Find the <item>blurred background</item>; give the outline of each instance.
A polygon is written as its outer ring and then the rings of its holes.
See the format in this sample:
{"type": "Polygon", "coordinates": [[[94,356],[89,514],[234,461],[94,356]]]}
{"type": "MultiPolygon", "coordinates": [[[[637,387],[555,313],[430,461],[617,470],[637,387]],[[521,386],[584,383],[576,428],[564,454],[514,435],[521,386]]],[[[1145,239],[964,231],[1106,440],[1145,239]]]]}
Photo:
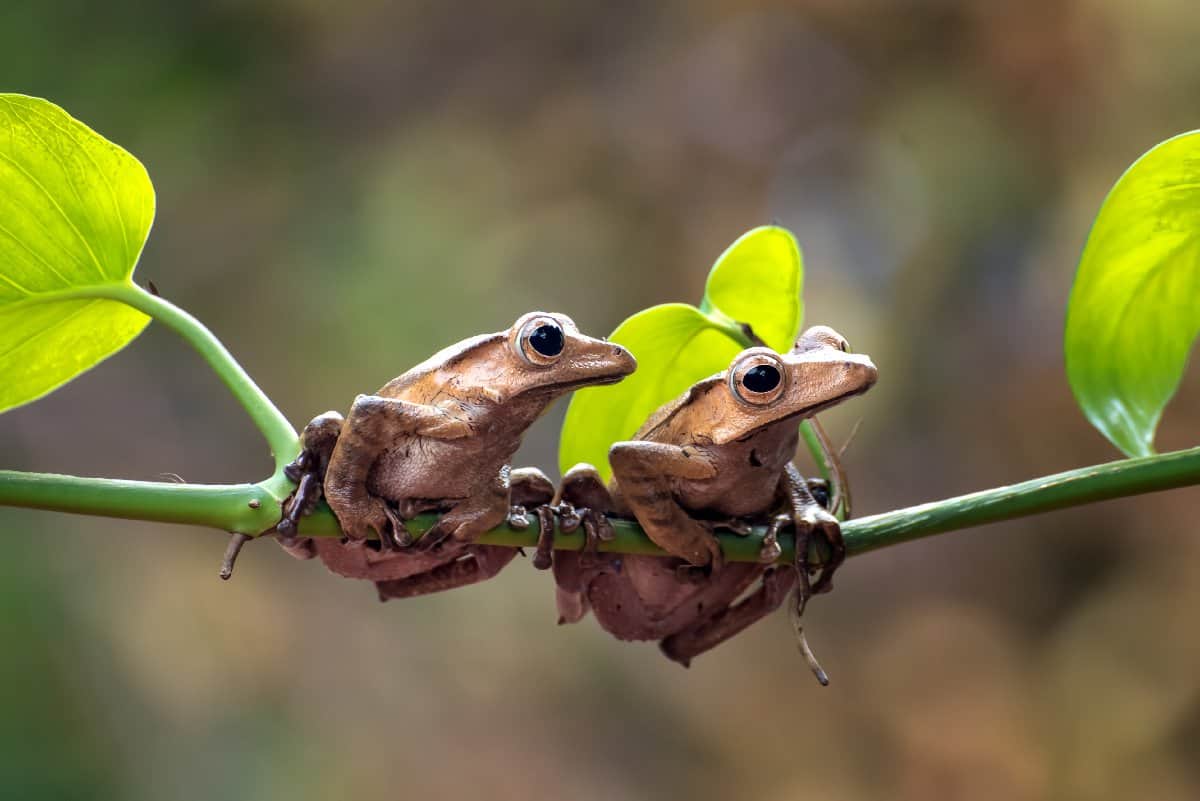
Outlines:
{"type": "MultiPolygon", "coordinates": [[[[881,367],[879,386],[825,419],[838,441],[863,420],[847,458],[859,515],[879,512],[1116,457],[1075,407],[1063,374],[1061,336],[1067,291],[1088,227],[1112,181],[1144,150],[1200,120],[1200,17],[1189,0],[854,1],[468,4],[244,0],[193,4],[71,1],[0,5],[0,89],[47,96],[142,159],[158,188],[158,218],[137,275],[207,322],[297,425],[376,387],[445,344],[506,326],[526,309],[564,310],[591,334],[654,302],[698,300],[709,264],[743,230],[775,219],[796,231],[806,255],[806,322],[832,324],[881,367]]],[[[1199,490],[1182,490],[936,537],[854,559],[808,614],[809,638],[834,680],[822,691],[797,655],[785,615],[778,614],[683,670],[647,644],[618,644],[590,621],[556,628],[551,579],[518,560],[494,581],[446,595],[380,605],[372,589],[292,560],[268,542],[249,546],[231,583],[215,577],[225,537],[211,531],[0,509],[0,796],[25,799],[172,799],[485,798],[510,799],[1193,799],[1200,796],[1199,490]]],[[[194,482],[256,480],[270,472],[265,444],[197,356],[155,325],[116,358],[44,400],[0,417],[0,467],[152,479],[173,471],[194,482]]],[[[1194,375],[1165,416],[1162,448],[1196,443],[1198,386],[1194,375]]],[[[562,404],[530,431],[519,461],[553,471],[562,404]]]]}

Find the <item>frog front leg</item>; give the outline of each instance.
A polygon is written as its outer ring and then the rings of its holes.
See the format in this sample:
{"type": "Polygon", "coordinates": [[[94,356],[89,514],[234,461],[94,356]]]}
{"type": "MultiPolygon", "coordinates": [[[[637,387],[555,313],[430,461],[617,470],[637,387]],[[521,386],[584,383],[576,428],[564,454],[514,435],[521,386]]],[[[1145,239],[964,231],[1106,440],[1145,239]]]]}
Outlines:
{"type": "Polygon", "coordinates": [[[547,569],[551,563],[555,522],[553,504],[556,488],[544,473],[536,468],[519,468],[510,472],[510,512],[507,521],[512,528],[525,530],[530,524],[528,513],[532,509],[539,522],[539,533],[535,553],[532,562],[536,569],[547,569]]]}
{"type": "Polygon", "coordinates": [[[393,547],[404,534],[402,521],[383,499],[370,494],[366,487],[368,474],[381,454],[401,437],[416,436],[444,439],[457,439],[471,435],[470,425],[438,407],[374,395],[358,395],[344,422],[329,462],[324,482],[324,495],[347,537],[356,540],[368,539],[372,531],[376,532],[384,548],[393,547]]]}
{"type": "MultiPolygon", "coordinates": [[[[579,554],[582,564],[587,565],[593,562],[598,552],[600,543],[610,541],[616,536],[607,515],[617,512],[616,503],[595,467],[586,463],[580,463],[568,470],[562,480],[558,494],[557,510],[560,516],[560,529],[567,534],[581,527],[584,531],[584,545],[579,554]]],[[[547,558],[554,543],[551,538],[544,544],[539,540],[539,548],[546,547],[547,558]]],[[[549,568],[550,562],[548,557],[544,565],[549,568]]]]}
{"type": "Polygon", "coordinates": [[[780,482],[779,490],[787,509],[787,513],[776,518],[769,528],[764,543],[764,550],[774,543],[779,529],[790,522],[795,532],[795,566],[799,577],[798,610],[802,611],[811,594],[826,592],[831,589],[833,574],[845,559],[846,551],[843,537],[837,519],[818,502],[810,491],[808,483],[793,464],[788,463],[780,482]],[[822,566],[817,582],[809,584],[808,546],[813,532],[825,539],[831,551],[830,559],[822,566]]]}
{"type": "Polygon", "coordinates": [[[693,566],[708,567],[710,575],[717,573],[723,564],[723,555],[718,540],[709,527],[695,521],[673,496],[673,485],[680,480],[706,480],[716,476],[716,468],[703,453],[693,448],[639,440],[613,444],[609,454],[614,476],[623,498],[651,540],[673,555],[683,558],[693,566]]]}
{"type": "Polygon", "coordinates": [[[316,417],[308,423],[301,435],[302,450],[299,456],[284,468],[286,476],[297,483],[297,488],[285,503],[283,517],[276,527],[276,540],[286,552],[299,559],[311,559],[316,553],[310,538],[299,538],[295,536],[300,517],[310,513],[322,498],[322,486],[331,456],[344,421],[342,415],[335,411],[329,411],[316,417]]]}
{"type": "Polygon", "coordinates": [[[695,656],[711,649],[742,631],[780,606],[797,579],[793,570],[788,569],[767,568],[756,591],[739,602],[662,640],[659,647],[667,657],[687,667],[695,656]]]}
{"type": "Polygon", "coordinates": [[[590,609],[587,597],[587,586],[600,570],[586,558],[585,554],[598,548],[599,542],[613,538],[612,527],[607,518],[608,513],[615,511],[615,504],[612,497],[595,467],[589,464],[582,463],[573,467],[564,474],[558,493],[559,508],[566,526],[583,526],[585,534],[584,551],[580,553],[562,552],[551,560],[550,555],[553,544],[553,537],[539,538],[538,555],[544,561],[535,563],[535,568],[544,563],[547,567],[552,565],[556,588],[556,603],[559,615],[558,624],[579,622],[590,609]]]}

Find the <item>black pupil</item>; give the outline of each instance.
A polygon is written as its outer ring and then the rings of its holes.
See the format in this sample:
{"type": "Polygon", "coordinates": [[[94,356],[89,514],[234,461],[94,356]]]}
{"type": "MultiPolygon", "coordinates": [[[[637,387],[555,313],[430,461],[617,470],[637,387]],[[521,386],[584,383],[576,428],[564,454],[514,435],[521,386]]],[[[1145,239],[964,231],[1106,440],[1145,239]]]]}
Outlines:
{"type": "Polygon", "coordinates": [[[769,392],[777,387],[780,381],[780,373],[774,366],[764,364],[755,366],[747,371],[742,378],[743,385],[752,392],[759,393],[769,392]]]}
{"type": "Polygon", "coordinates": [[[563,331],[557,326],[546,324],[538,327],[530,334],[529,341],[533,348],[540,354],[547,357],[557,356],[562,352],[564,343],[563,331]]]}

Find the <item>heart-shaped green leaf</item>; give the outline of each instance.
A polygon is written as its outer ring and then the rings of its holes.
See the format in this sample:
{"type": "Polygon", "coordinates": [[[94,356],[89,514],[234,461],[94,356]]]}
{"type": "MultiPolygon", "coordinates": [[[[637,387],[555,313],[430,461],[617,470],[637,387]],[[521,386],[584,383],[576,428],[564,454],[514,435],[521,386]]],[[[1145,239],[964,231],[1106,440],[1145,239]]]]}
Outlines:
{"type": "Polygon", "coordinates": [[[1153,454],[1153,439],[1162,411],[1178,387],[1190,348],[1200,329],[1200,132],[1191,132],[1163,142],[1138,159],[1117,182],[1102,205],[1085,247],[1069,301],[1065,335],[1066,372],[1073,391],[1088,420],[1127,456],[1153,454]]]}
{"type": "Polygon", "coordinates": [[[143,329],[150,318],[118,301],[100,297],[105,286],[128,284],[152,222],[155,202],[153,187],[144,168],[135,158],[46,100],[12,94],[0,94],[0,411],[32,401],[72,379],[123,347],[143,329]]]}
{"type": "Polygon", "coordinates": [[[803,311],[801,298],[803,274],[801,253],[794,236],[786,229],[776,226],[764,226],[752,230],[737,239],[716,261],[709,275],[700,308],[707,313],[715,309],[734,321],[751,324],[754,334],[771,347],[779,351],[789,351],[796,340],[803,311]]]}
{"type": "Polygon", "coordinates": [[[736,354],[751,343],[741,325],[746,323],[760,339],[778,350],[790,349],[800,328],[802,261],[794,237],[784,229],[767,225],[744,234],[720,256],[711,270],[701,308],[679,303],[655,306],[633,315],[618,326],[609,339],[628,348],[638,360],[638,371],[615,386],[590,388],[576,392],[568,409],[561,436],[559,460],[563,472],[581,461],[594,464],[606,480],[611,475],[607,455],[612,443],[630,438],[654,411],[683,392],[695,382],[726,369],[736,354]]]}

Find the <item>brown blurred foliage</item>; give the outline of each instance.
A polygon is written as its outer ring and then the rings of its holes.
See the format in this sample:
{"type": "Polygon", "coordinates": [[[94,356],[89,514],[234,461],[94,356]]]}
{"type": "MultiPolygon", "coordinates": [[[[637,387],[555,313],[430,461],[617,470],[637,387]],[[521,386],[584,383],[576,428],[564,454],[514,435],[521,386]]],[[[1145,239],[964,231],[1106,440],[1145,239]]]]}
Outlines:
{"type": "MultiPolygon", "coordinates": [[[[861,515],[1113,458],[1074,406],[1061,367],[1062,316],[1076,258],[1105,191],[1137,154],[1197,122],[1200,16],[1187,0],[681,2],[465,4],[250,0],[183,3],[73,1],[0,6],[1,88],[49,97],[143,159],[158,189],[159,217],[137,274],[208,323],[297,424],[375,387],[444,344],[507,324],[529,308],[561,309],[598,334],[650,303],[698,299],[710,261],[744,229],[775,219],[795,230],[806,253],[806,320],[834,325],[881,367],[880,385],[826,420],[839,437],[864,420],[847,458],[861,515]]],[[[337,579],[263,544],[249,547],[231,584],[215,579],[223,539],[213,532],[0,509],[0,796],[27,799],[519,798],[978,799],[1188,799],[1200,796],[1200,548],[1192,489],[933,538],[852,560],[834,593],[810,606],[809,635],[835,682],[822,691],[809,676],[779,615],[682,671],[647,645],[620,645],[591,623],[556,629],[550,580],[519,561],[493,582],[442,596],[380,606],[369,587],[337,579]]],[[[266,448],[219,384],[181,343],[154,326],[124,353],[45,400],[0,417],[0,467],[152,479],[169,470],[194,481],[256,480],[269,470],[266,448]]],[[[1168,412],[1163,447],[1193,445],[1200,421],[1194,377],[1168,412]]],[[[522,461],[552,469],[560,407],[529,434],[522,461]]]]}

